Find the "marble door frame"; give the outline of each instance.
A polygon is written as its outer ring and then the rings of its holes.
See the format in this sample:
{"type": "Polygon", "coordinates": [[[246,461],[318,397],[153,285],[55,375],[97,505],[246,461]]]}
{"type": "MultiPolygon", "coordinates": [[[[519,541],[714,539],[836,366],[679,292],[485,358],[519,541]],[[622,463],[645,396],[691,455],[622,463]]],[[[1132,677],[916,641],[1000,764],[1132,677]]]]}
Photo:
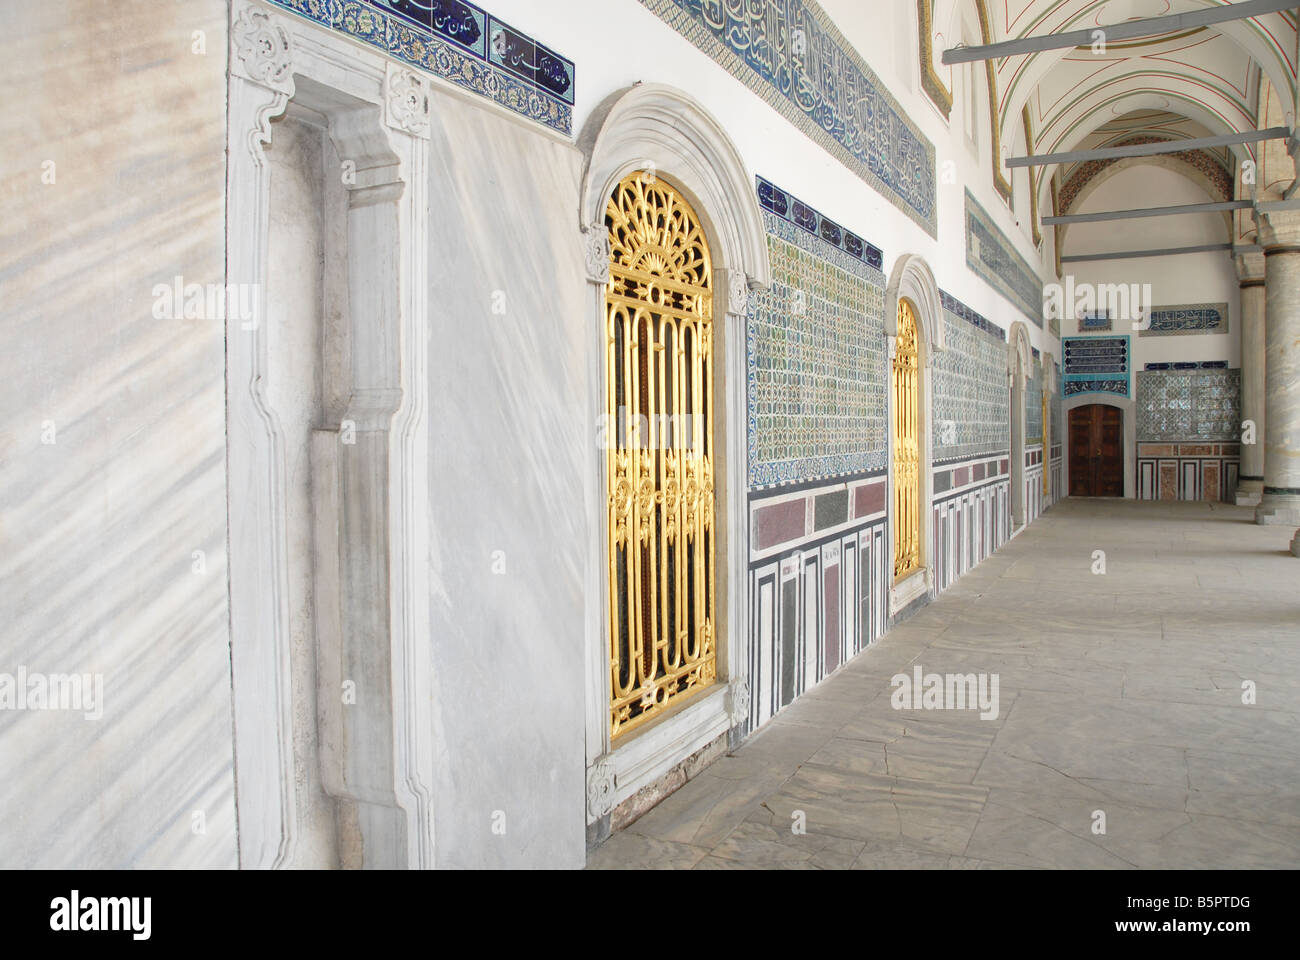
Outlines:
{"type": "MultiPolygon", "coordinates": [[[[1067,444],[1069,433],[1069,412],[1078,407],[1096,404],[1117,407],[1121,412],[1122,420],[1123,464],[1123,496],[1127,499],[1135,499],[1137,494],[1136,487],[1136,421],[1137,405],[1135,399],[1121,397],[1111,394],[1087,393],[1064,398],[1063,407],[1067,444]]],[[[1069,449],[1063,449],[1063,490],[1065,496],[1069,496],[1069,449]]]]}
{"type": "MultiPolygon", "coordinates": [[[[318,542],[315,570],[336,576],[339,588],[336,631],[317,630],[318,657],[338,663],[366,657],[365,683],[382,693],[383,709],[350,712],[318,704],[322,779],[331,794],[365,808],[359,826],[366,866],[430,867],[433,862],[432,784],[433,780],[432,682],[428,606],[428,314],[427,209],[429,80],[345,38],[253,0],[234,0],[231,5],[228,93],[227,284],[250,284],[256,293],[252,317],[227,320],[227,399],[231,640],[240,866],[269,869],[291,865],[300,831],[300,779],[295,770],[286,529],[285,436],[267,393],[267,304],[270,173],[264,148],[272,139],[272,123],[294,99],[325,115],[340,155],[357,158],[349,205],[349,277],[374,279],[349,284],[349,319],[357,332],[350,358],[351,397],[345,415],[367,455],[337,453],[319,474],[313,462],[313,486],[338,495],[316,494],[316,509],[338,508],[324,523],[336,532],[335,552],[322,561],[318,542]],[[353,579],[358,557],[380,587],[373,593],[353,579]]],[[[342,425],[323,424],[316,436],[342,432],[342,425]]]]}

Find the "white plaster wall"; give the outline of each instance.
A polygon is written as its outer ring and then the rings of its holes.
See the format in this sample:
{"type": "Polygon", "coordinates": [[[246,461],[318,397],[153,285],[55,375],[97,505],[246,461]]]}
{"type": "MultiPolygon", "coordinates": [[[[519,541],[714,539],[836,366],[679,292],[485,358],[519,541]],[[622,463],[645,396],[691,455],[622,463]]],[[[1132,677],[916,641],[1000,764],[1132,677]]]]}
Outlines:
{"type": "Polygon", "coordinates": [[[429,351],[430,393],[431,602],[437,775],[434,793],[436,864],[441,867],[580,867],[585,864],[584,571],[588,534],[584,485],[588,459],[586,357],[593,326],[577,221],[581,157],[575,149],[537,128],[440,91],[433,99],[430,170],[431,340],[429,351]]]}
{"type": "MultiPolygon", "coordinates": [[[[1132,370],[1139,371],[1149,362],[1227,360],[1232,367],[1240,366],[1240,294],[1233,263],[1226,251],[1168,257],[1063,264],[1063,271],[1074,276],[1077,284],[1150,284],[1155,306],[1206,303],[1229,303],[1229,332],[1225,334],[1163,336],[1141,336],[1128,324],[1115,322],[1113,333],[1132,336],[1132,370]]],[[[1064,252],[1071,254],[1170,248],[1228,242],[1225,218],[1217,213],[1071,225],[1064,252]]],[[[1171,169],[1141,164],[1122,171],[1099,186],[1075,212],[1091,212],[1207,202],[1211,200],[1199,186],[1171,169]]],[[[1061,326],[1065,335],[1077,334],[1078,322],[1069,310],[1061,326]]]]}
{"type": "MultiPolygon", "coordinates": [[[[1029,262],[1039,267],[1045,282],[1054,276],[1050,229],[1039,254],[1028,238],[1028,198],[1013,213],[993,188],[986,93],[979,98],[981,159],[977,161],[967,145],[958,105],[947,122],[920,88],[915,3],[909,0],[821,0],[821,5],[922,132],[935,144],[939,171],[953,161],[952,183],[938,183],[939,235],[937,241],[857,175],[807,137],[766,102],[636,0],[492,0],[491,12],[577,62],[575,133],[581,132],[592,109],[611,93],[639,81],[668,83],[690,92],[718,119],[737,145],[748,167],[884,250],[887,277],[897,258],[908,253],[924,255],[940,286],[1004,328],[1025,315],[965,267],[964,190],[968,187],[1029,262]]],[[[1059,354],[1055,339],[1031,324],[1032,346],[1059,354]]]]}
{"type": "Polygon", "coordinates": [[[221,318],[155,319],[152,288],[181,274],[187,283],[223,283],[225,3],[68,0],[57,4],[8,4],[0,47],[0,183],[0,357],[0,670],[103,673],[105,709],[97,722],[69,712],[0,712],[0,867],[74,868],[195,866],[230,867],[237,863],[231,741],[224,434],[224,323],[221,318]],[[207,53],[193,53],[194,31],[202,31],[207,53]],[[54,161],[54,183],[41,182],[44,162],[54,161]],[[193,551],[203,551],[203,573],[193,572],[193,551]],[[42,431],[52,424],[56,443],[42,444],[42,431]]]}

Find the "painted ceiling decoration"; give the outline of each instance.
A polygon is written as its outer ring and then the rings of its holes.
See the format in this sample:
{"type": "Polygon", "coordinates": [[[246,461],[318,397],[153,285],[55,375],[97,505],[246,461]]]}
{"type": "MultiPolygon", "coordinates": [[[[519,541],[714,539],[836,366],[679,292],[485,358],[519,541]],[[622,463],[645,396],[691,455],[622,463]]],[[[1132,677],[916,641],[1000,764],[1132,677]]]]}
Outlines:
{"type": "MultiPolygon", "coordinates": [[[[1002,157],[1070,152],[1101,147],[1239,133],[1261,128],[1263,106],[1272,89],[1282,107],[1281,125],[1295,125],[1297,12],[1285,11],[1121,42],[1017,54],[983,61],[987,72],[994,154],[993,186],[1006,198],[1011,194],[1002,157]]],[[[1232,0],[918,0],[922,88],[945,116],[951,111],[955,67],[942,64],[942,53],[972,36],[971,23],[978,22],[982,45],[1084,30],[1222,6],[1232,0]]],[[[1260,143],[1213,150],[1200,150],[1135,161],[1159,163],[1190,177],[1214,200],[1233,199],[1238,165],[1264,155],[1260,143]]],[[[1069,212],[1101,174],[1115,175],[1114,160],[1029,168],[1034,204],[1061,214],[1069,212]]],[[[1038,212],[1031,211],[1037,234],[1038,212]]]]}
{"type": "MultiPolygon", "coordinates": [[[[998,108],[998,81],[993,60],[986,61],[987,87],[990,104],[990,112],[992,136],[992,151],[993,183],[998,192],[1009,201],[1014,193],[1002,166],[1002,131],[1004,119],[998,108]]],[[[995,42],[991,28],[987,0],[975,0],[982,41],[986,45],[995,42]]]]}
{"type": "MultiPolygon", "coordinates": [[[[1196,149],[1163,156],[1164,163],[1183,164],[1201,173],[1213,188],[1212,198],[1217,201],[1225,201],[1233,199],[1234,183],[1233,172],[1224,166],[1222,162],[1209,151],[1202,149],[1196,149]]],[[[1115,159],[1102,159],[1087,161],[1076,165],[1060,192],[1060,203],[1064,213],[1070,213],[1086,187],[1104,170],[1121,162],[1115,159]]],[[[1137,136],[1121,141],[1114,146],[1126,146],[1160,142],[1165,142],[1170,138],[1154,136],[1137,136]]]]}

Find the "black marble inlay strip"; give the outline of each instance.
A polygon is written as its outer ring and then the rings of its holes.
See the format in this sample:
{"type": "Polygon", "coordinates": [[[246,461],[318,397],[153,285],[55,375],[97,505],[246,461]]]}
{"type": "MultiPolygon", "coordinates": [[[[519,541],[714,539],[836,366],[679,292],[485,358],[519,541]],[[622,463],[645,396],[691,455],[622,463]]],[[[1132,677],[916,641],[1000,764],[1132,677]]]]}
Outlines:
{"type": "Polygon", "coordinates": [[[825,477],[762,488],[748,491],[747,499],[751,503],[772,497],[801,492],[821,487],[831,487],[843,484],[851,485],[865,480],[887,476],[887,469],[875,469],[856,473],[825,477]]]}
{"type": "Polygon", "coordinates": [[[762,207],[824,241],[844,251],[854,258],[879,269],[883,267],[883,252],[791,195],[760,176],[756,177],[758,198],[762,207]]]}
{"type": "Polygon", "coordinates": [[[987,333],[996,336],[1005,343],[1007,339],[1007,332],[978,313],[947,292],[940,289],[941,302],[944,309],[965,320],[987,333]]]}

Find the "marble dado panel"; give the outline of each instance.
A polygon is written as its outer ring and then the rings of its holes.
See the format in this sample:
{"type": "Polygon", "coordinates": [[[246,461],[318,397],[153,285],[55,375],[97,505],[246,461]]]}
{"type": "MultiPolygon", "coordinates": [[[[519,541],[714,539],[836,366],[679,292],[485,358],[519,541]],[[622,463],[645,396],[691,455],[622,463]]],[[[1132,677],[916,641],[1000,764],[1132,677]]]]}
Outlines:
{"type": "Polygon", "coordinates": [[[1203,370],[1169,371],[1148,369],[1137,373],[1137,440],[1142,441],[1238,441],[1241,429],[1241,370],[1203,370]]]}
{"type": "Polygon", "coordinates": [[[801,130],[934,236],[938,236],[935,148],[907,116],[876,75],[813,0],[639,0],[645,6],[730,72],[801,130]]]}
{"type": "MultiPolygon", "coordinates": [[[[749,569],[750,635],[748,662],[751,694],[748,718],[741,731],[746,736],[885,633],[888,611],[891,549],[886,518],[882,513],[807,537],[795,546],[753,561],[749,569]]],[[[873,484],[883,490],[883,479],[873,484]]]]}
{"type": "Polygon", "coordinates": [[[1139,442],[1137,452],[1137,498],[1143,500],[1193,501],[1231,501],[1236,493],[1240,470],[1240,443],[1147,443],[1139,442]]]}
{"type": "Polygon", "coordinates": [[[1151,310],[1149,327],[1139,331],[1139,337],[1151,336],[1225,334],[1229,333],[1229,308],[1227,303],[1218,303],[1162,307],[1151,310]]]}
{"type": "Polygon", "coordinates": [[[967,266],[1024,312],[1037,327],[1043,328],[1043,285],[1036,271],[1024,258],[969,191],[966,190],[966,230],[967,266]]]}
{"type": "Polygon", "coordinates": [[[1062,381],[1064,396],[1071,396],[1093,392],[1114,394],[1126,398],[1130,396],[1130,337],[1125,336],[1066,338],[1062,340],[1062,350],[1064,363],[1062,381]]]}
{"type": "Polygon", "coordinates": [[[942,294],[947,349],[935,355],[932,363],[933,455],[935,461],[964,459],[1010,450],[1010,417],[1006,370],[1005,332],[949,295],[942,294]]]}
{"type": "Polygon", "coordinates": [[[465,0],[265,0],[271,4],[332,29],[495,102],[512,111],[571,136],[575,70],[573,62],[465,0]]]}
{"type": "Polygon", "coordinates": [[[956,465],[936,466],[933,471],[933,493],[936,500],[948,497],[972,487],[979,486],[990,481],[1008,477],[1010,461],[1008,455],[1003,455],[971,461],[956,465]]]}
{"type": "Polygon", "coordinates": [[[932,540],[933,575],[931,595],[936,596],[1003,545],[1010,533],[1009,495],[1010,485],[1006,474],[1007,460],[980,465],[972,464],[952,471],[958,479],[965,475],[961,471],[986,472],[994,480],[972,481],[967,485],[957,486],[942,495],[936,494],[933,505],[932,540]],[[979,466],[985,467],[986,471],[976,471],[979,466]]]}
{"type": "Polygon", "coordinates": [[[768,234],[772,281],[769,288],[752,296],[747,326],[749,486],[755,489],[884,470],[887,457],[885,342],[883,325],[885,278],[878,268],[765,208],[763,215],[768,234]]]}
{"type": "Polygon", "coordinates": [[[887,479],[883,476],[874,476],[845,483],[817,485],[792,493],[756,499],[751,502],[750,553],[755,560],[794,548],[807,539],[823,535],[849,524],[883,519],[886,511],[887,479]]]}

